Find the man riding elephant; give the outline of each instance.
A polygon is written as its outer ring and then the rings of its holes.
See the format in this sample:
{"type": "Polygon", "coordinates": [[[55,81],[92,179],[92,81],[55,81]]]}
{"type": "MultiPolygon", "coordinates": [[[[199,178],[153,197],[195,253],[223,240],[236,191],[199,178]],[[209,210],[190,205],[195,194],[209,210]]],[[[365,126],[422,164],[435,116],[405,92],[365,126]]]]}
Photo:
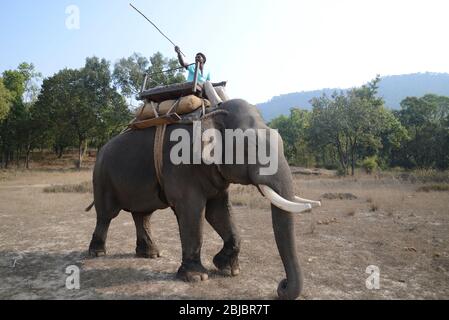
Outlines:
{"type": "Polygon", "coordinates": [[[148,128],[144,130],[131,130],[114,138],[103,147],[98,155],[93,174],[94,201],[97,214],[97,221],[89,248],[90,255],[94,257],[106,254],[106,242],[110,223],[122,210],[132,213],[136,228],[136,253],[138,257],[157,258],[160,253],[151,231],[150,219],[156,210],[171,208],[177,218],[182,249],[182,262],[176,275],[179,279],[190,282],[208,280],[208,270],[202,265],[201,252],[203,241],[204,224],[206,220],[223,240],[223,247],[213,258],[214,267],[226,274],[237,276],[240,271],[239,261],[240,241],[239,231],[235,224],[229,194],[230,184],[253,185],[271,202],[272,222],[275,239],[286,276],[277,289],[281,299],[297,299],[303,287],[301,268],[297,257],[294,213],[301,213],[321,203],[296,197],[292,173],[284,155],[283,142],[278,133],[266,125],[256,107],[243,100],[229,100],[214,108],[209,108],[200,120],[201,132],[215,132],[216,139],[205,139],[199,143],[202,150],[217,150],[210,146],[217,143],[223,146],[221,157],[224,161],[211,162],[201,161],[197,165],[190,164],[190,160],[195,158],[195,148],[190,147],[196,136],[194,125],[178,123],[167,126],[160,159],[162,163],[159,180],[155,158],[156,128],[148,128]],[[177,135],[186,137],[186,163],[173,162],[173,154],[180,156],[178,151],[173,153],[179,146],[177,135]],[[270,155],[268,164],[263,156],[251,157],[257,151],[270,155]],[[245,133],[258,133],[257,139],[245,138],[245,133]],[[266,172],[274,164],[275,170],[266,172]],[[225,132],[235,132],[230,137],[225,132]]]}
{"type": "MultiPolygon", "coordinates": [[[[225,101],[230,100],[226,93],[224,87],[220,87],[214,88],[211,82],[211,78],[210,73],[206,71],[204,67],[206,62],[206,56],[202,53],[198,53],[195,58],[195,62],[199,64],[198,82],[204,86],[207,98],[210,100],[213,106],[218,105],[225,101]]],[[[181,52],[180,48],[176,45],[175,50],[178,56],[179,63],[188,71],[188,75],[187,82],[194,82],[195,72],[195,64],[188,64],[184,59],[181,52]]]]}

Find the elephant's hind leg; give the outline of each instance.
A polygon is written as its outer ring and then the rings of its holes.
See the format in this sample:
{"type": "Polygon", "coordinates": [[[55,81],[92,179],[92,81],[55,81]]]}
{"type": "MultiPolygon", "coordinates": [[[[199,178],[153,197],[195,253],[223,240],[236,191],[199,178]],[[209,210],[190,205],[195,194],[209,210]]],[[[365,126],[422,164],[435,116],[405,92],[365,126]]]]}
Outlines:
{"type": "Polygon", "coordinates": [[[233,276],[237,276],[240,272],[238,257],[240,250],[240,238],[232,217],[232,207],[230,203],[228,194],[226,194],[221,197],[216,199],[212,199],[208,201],[206,209],[206,218],[209,223],[224,241],[224,248],[214,257],[213,261],[216,267],[220,270],[229,273],[233,276]]]}
{"type": "Polygon", "coordinates": [[[95,203],[97,214],[97,221],[95,230],[93,234],[91,242],[89,248],[89,255],[92,257],[98,257],[106,255],[106,241],[109,228],[110,224],[113,219],[117,217],[121,210],[113,205],[114,201],[110,201],[106,203],[95,203]]]}
{"type": "Polygon", "coordinates": [[[137,240],[136,245],[136,256],[140,258],[155,259],[161,256],[158,248],[156,244],[152,238],[150,221],[152,213],[148,214],[132,213],[133,218],[135,223],[137,240]]]}

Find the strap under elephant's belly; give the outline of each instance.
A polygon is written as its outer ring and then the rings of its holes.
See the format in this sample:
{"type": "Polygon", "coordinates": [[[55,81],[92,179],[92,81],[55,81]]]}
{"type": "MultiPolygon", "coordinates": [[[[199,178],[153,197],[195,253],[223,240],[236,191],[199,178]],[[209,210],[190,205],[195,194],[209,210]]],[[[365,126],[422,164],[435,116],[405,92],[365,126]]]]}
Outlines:
{"type": "Polygon", "coordinates": [[[164,139],[167,126],[166,123],[165,125],[161,125],[156,127],[156,130],[154,144],[154,161],[156,173],[156,176],[161,189],[163,189],[162,175],[163,165],[163,155],[164,139]]]}

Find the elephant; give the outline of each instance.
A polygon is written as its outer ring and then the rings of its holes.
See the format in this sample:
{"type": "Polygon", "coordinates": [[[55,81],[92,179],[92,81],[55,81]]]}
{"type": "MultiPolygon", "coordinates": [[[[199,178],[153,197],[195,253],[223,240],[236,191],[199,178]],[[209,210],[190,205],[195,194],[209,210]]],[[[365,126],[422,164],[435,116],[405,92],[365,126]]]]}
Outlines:
{"type": "MultiPolygon", "coordinates": [[[[112,139],[99,152],[94,169],[93,177],[94,203],[97,214],[96,225],[89,248],[90,255],[96,257],[106,255],[106,239],[111,220],[117,217],[121,211],[130,212],[134,219],[137,237],[136,246],[136,256],[155,259],[160,256],[159,249],[152,236],[150,221],[152,214],[157,210],[171,208],[176,216],[179,227],[182,249],[182,263],[177,273],[179,279],[189,282],[200,282],[208,279],[208,274],[201,261],[201,250],[203,239],[203,225],[205,219],[223,240],[223,248],[213,259],[213,263],[218,269],[236,276],[240,273],[239,261],[240,241],[239,233],[233,219],[229,190],[230,184],[255,185],[263,195],[271,201],[272,222],[276,243],[287,277],[280,282],[277,292],[280,299],[295,299],[299,297],[303,284],[302,274],[296,251],[294,224],[294,214],[306,211],[321,203],[296,197],[294,193],[292,175],[287,161],[283,153],[283,144],[280,135],[266,125],[256,107],[243,100],[235,99],[224,102],[215,109],[223,112],[209,112],[201,121],[203,128],[212,128],[220,132],[227,130],[264,129],[276,138],[278,143],[276,158],[278,162],[278,171],[272,175],[261,175],[260,170],[263,165],[259,163],[227,164],[204,164],[191,165],[185,164],[175,165],[170,160],[170,151],[176,144],[170,140],[171,133],[177,129],[184,129],[193,136],[192,124],[174,124],[167,126],[164,142],[162,176],[162,183],[157,180],[154,156],[155,127],[142,130],[131,130],[112,139]]],[[[268,149],[272,148],[267,138],[268,149]]]]}

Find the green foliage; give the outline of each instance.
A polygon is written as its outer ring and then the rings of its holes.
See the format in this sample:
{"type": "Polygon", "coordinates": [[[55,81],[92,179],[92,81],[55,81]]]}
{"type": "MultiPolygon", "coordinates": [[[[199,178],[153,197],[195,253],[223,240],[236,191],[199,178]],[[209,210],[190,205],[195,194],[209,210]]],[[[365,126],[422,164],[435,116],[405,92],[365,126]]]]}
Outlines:
{"type": "Polygon", "coordinates": [[[362,164],[362,168],[364,169],[366,173],[371,174],[377,170],[378,168],[378,164],[376,155],[371,157],[369,157],[363,160],[362,164]]]}
{"type": "Polygon", "coordinates": [[[10,110],[12,101],[12,96],[9,90],[4,86],[2,77],[1,79],[0,77],[0,123],[6,118],[10,110]]]}
{"type": "Polygon", "coordinates": [[[38,146],[43,147],[52,147],[61,155],[66,147],[78,147],[80,156],[78,163],[81,167],[83,155],[89,143],[93,144],[98,148],[113,136],[119,133],[132,117],[123,97],[116,90],[112,85],[112,77],[109,61],[93,57],[87,59],[84,67],[77,70],[65,69],[44,80],[40,88],[41,73],[36,72],[32,64],[23,63],[15,70],[8,70],[3,73],[0,83],[0,109],[3,120],[0,124],[0,137],[1,165],[7,167],[13,159],[18,164],[22,155],[26,156],[26,167],[28,163],[30,152],[38,146]]]}
{"type": "MultiPolygon", "coordinates": [[[[87,58],[84,67],[79,69],[65,69],[41,81],[41,74],[29,63],[22,63],[14,70],[5,70],[0,77],[0,164],[5,168],[14,160],[18,163],[23,155],[27,167],[30,153],[35,148],[53,148],[60,156],[66,148],[75,147],[79,150],[79,166],[88,145],[99,148],[115,135],[121,132],[132,116],[125,99],[132,99],[140,90],[145,72],[153,73],[149,86],[164,85],[186,81],[182,69],[166,73],[160,71],[178,67],[178,60],[165,58],[161,53],[157,53],[148,59],[138,54],[119,60],[112,70],[109,61],[95,57],[87,58]]],[[[292,108],[288,116],[281,116],[271,121],[270,126],[279,130],[284,142],[284,150],[290,164],[309,167],[315,166],[338,170],[343,175],[353,172],[358,164],[368,172],[374,172],[378,166],[383,169],[394,167],[413,169],[422,168],[426,173],[431,169],[449,169],[449,98],[430,94],[420,97],[410,97],[401,102],[401,111],[392,111],[385,108],[383,100],[377,97],[379,77],[361,87],[312,99],[313,112],[292,108]]]]}
{"type": "Polygon", "coordinates": [[[8,70],[3,72],[3,83],[6,89],[10,92],[12,96],[12,100],[17,103],[21,100],[25,90],[26,81],[26,77],[23,73],[18,70],[8,70]]]}
{"type": "MultiPolygon", "coordinates": [[[[360,88],[355,88],[346,92],[335,93],[330,97],[323,95],[322,97],[313,99],[311,104],[314,106],[310,128],[310,141],[314,148],[315,152],[320,153],[326,146],[338,161],[341,169],[348,174],[350,169],[353,175],[357,160],[364,155],[369,157],[369,153],[375,153],[382,148],[382,134],[390,131],[395,132],[400,129],[392,127],[399,124],[393,121],[383,105],[383,100],[377,97],[377,86],[380,78],[378,77],[360,88]]],[[[392,137],[386,135],[389,140],[400,139],[396,136],[392,137]]]]}
{"type": "Polygon", "coordinates": [[[310,156],[309,147],[307,143],[307,132],[311,116],[311,113],[307,111],[294,108],[292,108],[289,117],[282,116],[273,120],[269,125],[273,128],[278,130],[284,141],[284,153],[291,164],[309,167],[314,166],[315,162],[314,158],[310,156]]]}
{"type": "Polygon", "coordinates": [[[113,74],[114,83],[120,88],[123,95],[127,97],[130,97],[137,94],[139,92],[144,80],[144,73],[147,71],[149,63],[148,59],[136,53],[128,58],[122,58],[115,64],[113,74]]]}
{"type": "Polygon", "coordinates": [[[160,85],[166,85],[185,82],[184,70],[177,70],[166,73],[162,73],[162,71],[174,69],[179,67],[178,60],[165,58],[160,52],[158,52],[148,59],[137,53],[135,53],[128,58],[122,58],[114,65],[113,77],[115,85],[120,89],[122,94],[127,98],[131,98],[140,92],[144,79],[144,75],[146,72],[153,74],[148,81],[148,87],[154,87],[160,85]]]}
{"type": "Polygon", "coordinates": [[[65,69],[44,81],[37,105],[41,112],[51,131],[58,149],[63,149],[68,146],[75,145],[79,148],[79,162],[77,166],[81,166],[82,160],[88,141],[93,141],[98,146],[104,143],[114,134],[118,132],[120,125],[124,126],[130,119],[130,112],[127,108],[124,100],[111,85],[112,79],[109,64],[106,60],[93,57],[86,59],[85,68],[77,70],[65,69]]]}
{"type": "Polygon", "coordinates": [[[402,109],[398,113],[399,120],[407,129],[409,135],[409,139],[402,150],[397,154],[396,164],[409,168],[430,168],[435,167],[441,169],[445,169],[449,168],[449,97],[438,96],[429,94],[421,98],[411,97],[405,99],[401,104],[402,109]]]}
{"type": "Polygon", "coordinates": [[[279,130],[284,139],[286,155],[291,163],[307,166],[314,165],[337,170],[343,174],[353,173],[359,159],[364,159],[360,164],[366,171],[371,172],[379,167],[386,169],[392,167],[404,167],[409,169],[426,168],[449,169],[449,97],[428,94],[421,98],[413,97],[406,98],[402,103],[402,111],[390,111],[383,106],[383,101],[376,97],[378,78],[366,85],[346,92],[336,92],[331,96],[324,95],[311,101],[314,108],[312,113],[294,109],[289,117],[282,116],[273,120],[270,125],[279,130]],[[304,155],[311,160],[304,160],[304,155]]]}

